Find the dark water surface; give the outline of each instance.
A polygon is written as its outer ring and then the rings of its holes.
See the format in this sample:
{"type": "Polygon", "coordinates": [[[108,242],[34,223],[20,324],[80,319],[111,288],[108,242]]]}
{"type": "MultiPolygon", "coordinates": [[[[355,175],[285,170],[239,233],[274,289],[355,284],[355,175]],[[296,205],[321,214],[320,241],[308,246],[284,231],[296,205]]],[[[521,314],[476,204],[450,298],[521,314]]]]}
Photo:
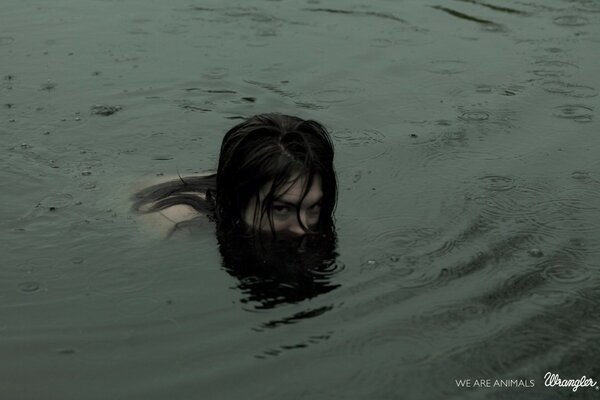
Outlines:
{"type": "Polygon", "coordinates": [[[549,371],[574,380],[584,375],[600,382],[600,144],[598,118],[600,79],[600,2],[593,0],[505,1],[461,0],[349,2],[338,0],[224,2],[63,0],[54,2],[4,0],[0,17],[0,180],[2,184],[0,298],[0,389],[2,399],[515,399],[600,399],[597,388],[544,387],[544,374],[549,371]],[[143,176],[195,172],[214,168],[222,134],[242,117],[273,110],[319,120],[333,131],[341,186],[337,220],[340,256],[326,276],[331,288],[312,298],[265,308],[247,293],[241,281],[223,270],[212,229],[194,238],[166,241],[153,238],[130,214],[127,196],[143,176]],[[530,387],[457,387],[456,379],[525,380],[530,387]]]}

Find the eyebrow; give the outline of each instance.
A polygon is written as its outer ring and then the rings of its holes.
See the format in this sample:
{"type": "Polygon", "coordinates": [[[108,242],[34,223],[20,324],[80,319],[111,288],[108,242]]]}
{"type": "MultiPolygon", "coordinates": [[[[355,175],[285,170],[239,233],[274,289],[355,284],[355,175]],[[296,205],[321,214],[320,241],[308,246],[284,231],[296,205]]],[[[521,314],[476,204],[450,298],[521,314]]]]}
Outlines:
{"type": "MultiPolygon", "coordinates": [[[[296,207],[300,204],[284,200],[277,200],[277,199],[273,201],[273,204],[277,203],[282,204],[293,207],[296,207]]],[[[309,208],[321,202],[322,201],[322,197],[309,206],[309,208]]]]}

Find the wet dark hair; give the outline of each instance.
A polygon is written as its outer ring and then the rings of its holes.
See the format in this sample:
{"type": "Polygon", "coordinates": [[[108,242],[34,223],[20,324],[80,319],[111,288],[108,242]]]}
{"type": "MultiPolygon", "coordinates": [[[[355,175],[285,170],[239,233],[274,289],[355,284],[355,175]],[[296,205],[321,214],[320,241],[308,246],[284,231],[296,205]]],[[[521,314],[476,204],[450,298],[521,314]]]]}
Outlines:
{"type": "Polygon", "coordinates": [[[225,135],[222,142],[216,174],[200,177],[184,177],[147,188],[135,194],[133,207],[134,211],[142,213],[158,211],[177,204],[187,204],[217,222],[217,230],[231,230],[243,224],[243,213],[254,197],[256,206],[254,226],[259,226],[266,216],[274,234],[271,210],[274,201],[298,179],[304,184],[302,199],[306,196],[316,176],[320,176],[323,193],[319,223],[315,230],[333,229],[333,215],[337,198],[337,181],[333,163],[334,154],[333,145],[327,130],[317,122],[283,114],[272,113],[256,115],[233,127],[225,135]],[[271,187],[260,202],[260,189],[270,182],[271,187]]]}
{"type": "Polygon", "coordinates": [[[274,200],[289,188],[293,180],[304,179],[303,199],[306,195],[316,175],[320,176],[323,194],[321,202],[321,213],[320,224],[331,225],[337,195],[337,182],[333,165],[334,152],[332,142],[325,128],[317,122],[279,114],[265,114],[255,116],[234,127],[226,133],[222,143],[217,173],[216,190],[216,210],[215,215],[220,227],[227,229],[239,224],[243,219],[243,213],[253,197],[256,201],[254,226],[259,226],[265,216],[269,218],[269,222],[273,231],[273,222],[270,213],[274,200]],[[261,202],[259,190],[271,181],[273,183],[261,202]]]}
{"type": "Polygon", "coordinates": [[[340,286],[331,279],[343,268],[343,264],[337,260],[337,239],[335,231],[317,234],[311,233],[301,236],[290,234],[283,232],[275,238],[268,232],[257,232],[248,236],[240,228],[228,231],[218,231],[217,236],[224,270],[238,279],[238,288],[242,293],[241,302],[254,309],[268,309],[284,304],[291,304],[315,297],[333,290],[340,286]]]}

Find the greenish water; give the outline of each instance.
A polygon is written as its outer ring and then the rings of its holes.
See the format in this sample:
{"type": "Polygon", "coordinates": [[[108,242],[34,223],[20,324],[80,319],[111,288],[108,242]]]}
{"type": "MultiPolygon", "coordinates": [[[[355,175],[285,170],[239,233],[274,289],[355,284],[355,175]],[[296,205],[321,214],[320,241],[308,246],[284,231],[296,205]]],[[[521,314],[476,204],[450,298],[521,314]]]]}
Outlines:
{"type": "Polygon", "coordinates": [[[0,297],[0,388],[3,399],[438,399],[442,398],[597,399],[597,389],[544,387],[544,374],[549,371],[574,380],[584,375],[600,382],[600,271],[600,145],[598,119],[600,2],[590,0],[510,1],[374,1],[367,4],[338,1],[167,2],[130,0],[41,2],[5,0],[0,15],[0,179],[2,183],[0,297]],[[337,288],[307,300],[262,310],[239,288],[240,282],[223,270],[212,229],[194,238],[166,241],[151,237],[129,212],[127,198],[135,184],[154,174],[190,173],[214,168],[222,134],[241,117],[274,110],[324,122],[334,135],[340,191],[337,219],[339,260],[329,279],[337,288]],[[457,387],[458,379],[533,380],[534,387],[457,387]],[[94,113],[96,105],[120,106],[120,110],[107,116],[94,113]]]}

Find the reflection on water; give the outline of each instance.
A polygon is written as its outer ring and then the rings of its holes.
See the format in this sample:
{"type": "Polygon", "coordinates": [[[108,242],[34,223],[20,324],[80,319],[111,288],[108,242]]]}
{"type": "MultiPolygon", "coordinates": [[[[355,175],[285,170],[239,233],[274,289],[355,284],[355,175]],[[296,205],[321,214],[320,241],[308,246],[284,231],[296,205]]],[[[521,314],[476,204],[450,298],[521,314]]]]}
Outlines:
{"type": "MultiPolygon", "coordinates": [[[[251,235],[238,232],[219,233],[219,247],[223,260],[223,265],[226,271],[239,280],[238,287],[244,295],[243,303],[248,303],[258,309],[269,309],[280,304],[297,303],[331,291],[340,285],[330,282],[340,265],[336,262],[336,233],[319,234],[315,233],[297,237],[279,232],[275,238],[270,232],[251,235]]],[[[312,312],[301,314],[307,317],[318,315],[312,312]]],[[[287,321],[300,319],[299,314],[287,321]]],[[[277,325],[277,323],[268,323],[267,325],[277,325]]]]}
{"type": "Polygon", "coordinates": [[[598,364],[600,325],[600,175],[598,123],[600,4],[597,0],[469,0],[348,3],[341,0],[292,2],[145,2],[138,0],[32,2],[4,0],[0,38],[0,179],[3,183],[0,238],[3,260],[0,270],[0,373],[4,398],[118,399],[213,398],[367,399],[514,398],[518,399],[597,398],[596,389],[545,388],[542,379],[547,370],[575,380],[584,375],[600,381],[598,364]],[[192,237],[158,242],[130,215],[127,199],[140,177],[213,170],[222,135],[235,121],[270,110],[313,118],[331,128],[341,186],[335,234],[280,242],[265,238],[215,237],[208,222],[192,237]],[[458,388],[455,379],[535,379],[534,388],[458,388]]]}

